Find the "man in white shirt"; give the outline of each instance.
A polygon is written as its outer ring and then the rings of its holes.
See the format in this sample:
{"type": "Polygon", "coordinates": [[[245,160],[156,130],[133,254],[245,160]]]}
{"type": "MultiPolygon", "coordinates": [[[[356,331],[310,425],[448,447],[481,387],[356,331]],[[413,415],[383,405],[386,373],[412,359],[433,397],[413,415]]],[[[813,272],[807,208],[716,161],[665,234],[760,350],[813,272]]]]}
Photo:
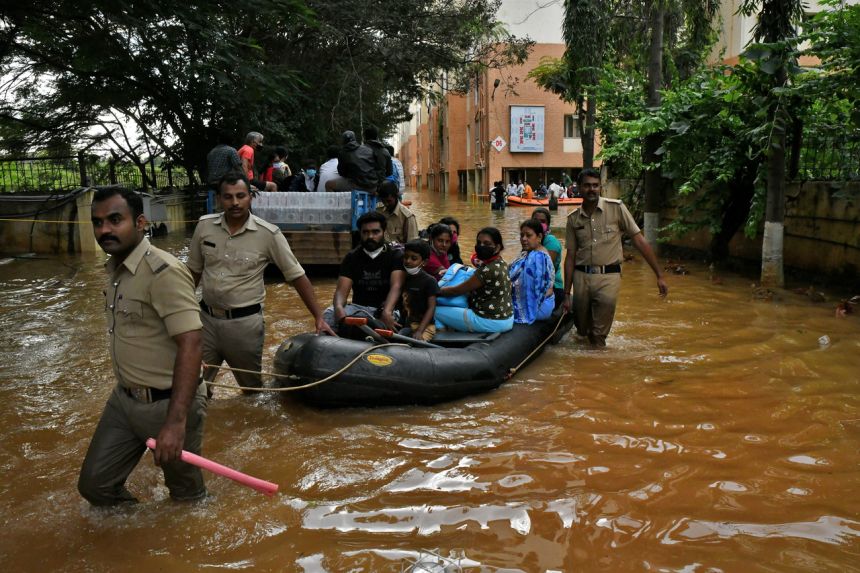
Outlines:
{"type": "Polygon", "coordinates": [[[318,171],[319,177],[319,181],[316,187],[317,191],[326,191],[326,183],[331,180],[338,180],[342,179],[337,170],[339,147],[337,146],[330,146],[327,150],[327,161],[320,166],[318,171]]]}

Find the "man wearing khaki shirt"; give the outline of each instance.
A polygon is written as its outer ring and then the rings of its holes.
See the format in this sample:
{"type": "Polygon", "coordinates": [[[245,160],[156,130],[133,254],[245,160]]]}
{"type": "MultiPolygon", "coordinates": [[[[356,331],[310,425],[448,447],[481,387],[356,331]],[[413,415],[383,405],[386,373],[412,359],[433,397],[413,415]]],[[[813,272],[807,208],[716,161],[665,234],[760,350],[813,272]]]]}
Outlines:
{"type": "Polygon", "coordinates": [[[565,297],[564,308],[569,311],[573,305],[574,321],[581,336],[587,336],[592,344],[605,347],[605,340],[612,326],[620,284],[623,255],[621,240],[623,235],[629,236],[656,275],[658,288],[660,296],[666,296],[668,288],[659,269],[656,257],[627,208],[620,200],[600,198],[601,186],[599,172],[588,167],[580,173],[578,180],[580,190],[583,194],[583,204],[568,216],[566,228],[566,256],[564,266],[564,287],[565,297]],[[569,297],[573,288],[573,302],[569,297]]]}
{"type": "Polygon", "coordinates": [[[271,262],[277,265],[287,281],[291,283],[314,318],[317,332],[334,334],[324,321],[311,284],[278,227],[250,213],[252,200],[247,179],[242,173],[234,172],[224,175],[217,188],[224,213],[201,216],[193,235],[187,264],[196,284],[202,282],[203,295],[200,305],[203,328],[203,361],[212,367],[204,370],[204,379],[211,382],[224,360],[233,368],[253,371],[253,373],[233,372],[237,381],[242,388],[261,388],[262,382],[260,374],[264,339],[264,321],[262,310],[265,297],[264,268],[271,262]]]}
{"type": "Polygon", "coordinates": [[[399,201],[399,190],[397,184],[391,180],[387,180],[379,187],[378,198],[382,204],[377,210],[386,217],[385,242],[395,242],[404,244],[419,237],[417,220],[415,215],[399,201]]]}
{"type": "Polygon", "coordinates": [[[112,255],[106,265],[110,282],[104,292],[112,362],[117,384],[109,398],[87,451],[78,482],[79,493],[92,504],[104,506],[137,501],[126,488],[125,482],[145,451],[147,438],[156,438],[155,461],[162,469],[171,497],[177,500],[193,500],[206,496],[206,491],[200,469],[178,460],[182,449],[199,454],[201,450],[206,403],[205,391],[199,384],[201,357],[201,326],[192,279],[184,265],[171,255],[152,246],[144,236],[145,221],[142,199],[130,190],[110,188],[95,192],[92,205],[92,222],[96,239],[105,252],[112,255]]]}

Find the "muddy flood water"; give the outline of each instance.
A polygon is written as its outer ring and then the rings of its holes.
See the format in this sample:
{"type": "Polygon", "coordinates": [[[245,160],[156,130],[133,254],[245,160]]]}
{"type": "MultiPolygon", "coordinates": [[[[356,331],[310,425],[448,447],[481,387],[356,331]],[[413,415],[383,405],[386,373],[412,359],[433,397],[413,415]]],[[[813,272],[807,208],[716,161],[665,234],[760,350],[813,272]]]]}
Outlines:
{"type": "MultiPolygon", "coordinates": [[[[250,398],[219,388],[209,408],[203,455],[281,485],[273,499],[220,478],[207,475],[211,498],[195,506],[172,503],[148,454],[131,476],[129,487],[144,502],[130,509],[94,510],[78,496],[75,485],[86,447],[113,383],[102,307],[103,257],[67,256],[4,260],[0,267],[0,512],[0,561],[5,571],[178,572],[226,570],[332,572],[401,571],[425,549],[458,556],[465,571],[859,571],[860,560],[860,315],[834,318],[835,299],[823,304],[785,290],[775,302],[756,299],[747,276],[725,275],[714,284],[705,265],[685,261],[690,275],[669,277],[669,299],[659,300],[653,275],[640,257],[625,265],[619,310],[606,350],[592,350],[568,337],[496,391],[432,407],[319,410],[271,394],[250,398]]],[[[421,226],[449,213],[461,219],[466,251],[479,227],[492,224],[502,228],[508,261],[518,254],[517,226],[527,210],[491,213],[487,205],[413,194],[421,226]]],[[[265,368],[282,339],[309,329],[311,322],[291,286],[267,284],[265,368]]],[[[311,276],[320,301],[329,304],[335,278],[311,276]]],[[[188,238],[155,239],[155,244],[185,258],[188,238]]],[[[562,237],[564,207],[553,225],[562,237]]]]}

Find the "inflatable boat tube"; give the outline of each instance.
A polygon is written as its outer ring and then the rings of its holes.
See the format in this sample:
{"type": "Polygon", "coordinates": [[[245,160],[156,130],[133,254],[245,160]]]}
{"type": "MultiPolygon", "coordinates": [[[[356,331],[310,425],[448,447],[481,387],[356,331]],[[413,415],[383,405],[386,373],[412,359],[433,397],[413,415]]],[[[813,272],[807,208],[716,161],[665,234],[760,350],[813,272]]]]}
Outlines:
{"type": "Polygon", "coordinates": [[[289,393],[304,402],[319,407],[358,407],[439,403],[495,389],[511,377],[513,368],[521,367],[539,355],[546,344],[556,344],[572,326],[572,314],[562,316],[554,315],[548,320],[528,325],[515,324],[511,331],[504,333],[473,333],[441,332],[431,341],[441,348],[422,348],[391,345],[366,352],[379,341],[356,340],[311,334],[300,334],[282,343],[275,356],[274,367],[276,373],[290,377],[277,379],[284,386],[302,386],[325,378],[343,368],[353,359],[365,352],[356,363],[331,380],[315,386],[289,393]]]}

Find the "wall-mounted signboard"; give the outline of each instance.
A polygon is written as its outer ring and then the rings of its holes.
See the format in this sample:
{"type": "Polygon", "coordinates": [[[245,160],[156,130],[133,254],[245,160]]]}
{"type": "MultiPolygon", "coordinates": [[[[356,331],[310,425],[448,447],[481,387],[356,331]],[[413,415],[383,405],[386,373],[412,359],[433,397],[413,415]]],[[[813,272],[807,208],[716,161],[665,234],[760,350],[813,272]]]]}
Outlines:
{"type": "Polygon", "coordinates": [[[511,114],[510,152],[544,152],[544,134],[545,110],[543,106],[510,106],[511,114]]]}

